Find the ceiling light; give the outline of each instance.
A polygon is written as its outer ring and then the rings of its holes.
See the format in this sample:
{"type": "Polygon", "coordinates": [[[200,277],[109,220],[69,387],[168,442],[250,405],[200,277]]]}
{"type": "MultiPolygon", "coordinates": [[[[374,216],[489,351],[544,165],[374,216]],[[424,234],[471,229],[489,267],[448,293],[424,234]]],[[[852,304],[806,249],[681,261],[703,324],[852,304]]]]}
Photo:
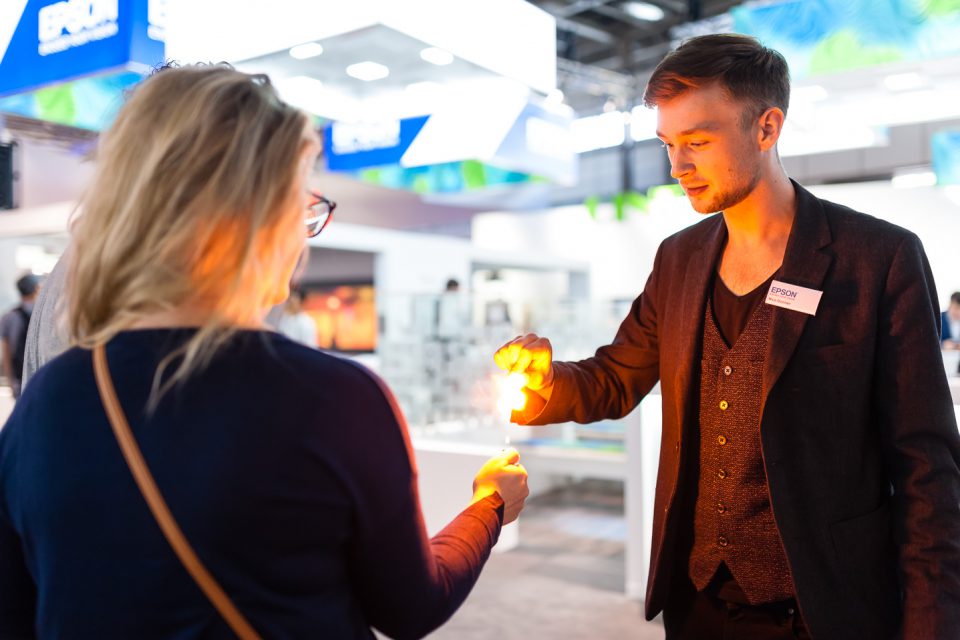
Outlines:
{"type": "Polygon", "coordinates": [[[309,42],[303,44],[297,45],[289,49],[289,55],[294,58],[300,60],[306,59],[321,55],[323,52],[323,46],[316,42],[309,42]]]}
{"type": "Polygon", "coordinates": [[[446,50],[432,47],[421,50],[420,57],[425,61],[440,66],[450,65],[454,60],[454,56],[446,50]]]}
{"type": "Polygon", "coordinates": [[[884,86],[891,91],[907,91],[919,89],[925,86],[927,82],[925,77],[915,72],[904,73],[886,76],[883,81],[884,86]]]}
{"type": "Polygon", "coordinates": [[[632,1],[621,4],[622,9],[631,16],[639,20],[653,22],[662,20],[665,16],[665,12],[660,7],[648,2],[632,1]]]}
{"type": "Polygon", "coordinates": [[[389,69],[384,65],[371,61],[366,61],[353,64],[346,68],[346,73],[352,77],[364,81],[373,81],[385,78],[389,75],[389,69]]]}
{"type": "Polygon", "coordinates": [[[827,91],[822,85],[806,85],[791,88],[791,99],[795,99],[804,102],[819,102],[824,100],[829,96],[827,91]]]}

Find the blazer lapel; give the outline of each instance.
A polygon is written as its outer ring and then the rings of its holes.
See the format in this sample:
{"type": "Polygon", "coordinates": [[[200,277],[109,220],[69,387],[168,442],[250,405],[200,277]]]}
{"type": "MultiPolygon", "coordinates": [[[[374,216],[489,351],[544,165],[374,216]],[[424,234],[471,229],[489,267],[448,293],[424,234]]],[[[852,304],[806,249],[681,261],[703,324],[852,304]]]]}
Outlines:
{"type": "MultiPolygon", "coordinates": [[[[797,210],[778,280],[787,283],[813,289],[822,290],[824,278],[832,262],[832,255],[821,250],[833,240],[826,217],[818,199],[794,181],[797,201],[797,210]]],[[[760,411],[762,417],[768,395],[793,354],[806,323],[811,315],[774,306],[771,328],[762,377],[762,391],[760,411]]]]}
{"type": "Polygon", "coordinates": [[[704,314],[709,287],[727,236],[722,214],[715,214],[713,227],[705,233],[700,244],[687,256],[680,321],[676,334],[682,338],[676,342],[677,350],[676,387],[679,392],[676,396],[676,410],[680,425],[685,431],[692,416],[698,419],[697,410],[699,399],[697,392],[704,314]]]}

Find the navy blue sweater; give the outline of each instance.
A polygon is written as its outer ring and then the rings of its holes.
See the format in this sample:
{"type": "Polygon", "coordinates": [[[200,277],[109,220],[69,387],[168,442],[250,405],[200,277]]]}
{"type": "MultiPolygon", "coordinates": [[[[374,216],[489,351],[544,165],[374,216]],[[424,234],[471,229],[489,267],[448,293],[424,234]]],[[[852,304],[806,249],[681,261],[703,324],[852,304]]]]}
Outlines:
{"type": "MultiPolygon", "coordinates": [[[[444,622],[466,598],[499,535],[504,503],[497,494],[470,506],[432,540],[426,536],[418,502],[415,465],[406,428],[390,394],[376,377],[358,365],[296,344],[275,333],[240,331],[210,364],[164,397],[155,413],[147,415],[144,409],[158,362],[193,333],[189,330],[143,330],[121,333],[106,347],[110,370],[125,413],[159,487],[189,542],[240,610],[264,638],[371,638],[370,625],[395,638],[421,637],[444,622]]],[[[0,435],[0,638],[228,638],[233,636],[169,547],[139,491],[112,434],[95,385],[90,351],[72,349],[43,367],[32,380],[0,435]]]]}

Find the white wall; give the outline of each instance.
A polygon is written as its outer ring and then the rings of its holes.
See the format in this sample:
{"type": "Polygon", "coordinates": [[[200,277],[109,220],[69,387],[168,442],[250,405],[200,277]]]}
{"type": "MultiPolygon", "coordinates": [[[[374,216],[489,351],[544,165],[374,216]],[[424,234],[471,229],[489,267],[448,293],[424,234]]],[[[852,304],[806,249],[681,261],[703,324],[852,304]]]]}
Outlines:
{"type": "Polygon", "coordinates": [[[561,256],[590,264],[590,295],[597,300],[633,298],[641,291],[652,268],[656,250],[662,240],[673,233],[702,219],[702,215],[694,212],[685,199],[669,198],[652,202],[649,213],[630,212],[623,222],[614,221],[612,205],[602,205],[594,221],[583,206],[572,206],[526,213],[489,213],[476,216],[473,222],[473,241],[480,247],[493,247],[520,254],[561,256]]]}

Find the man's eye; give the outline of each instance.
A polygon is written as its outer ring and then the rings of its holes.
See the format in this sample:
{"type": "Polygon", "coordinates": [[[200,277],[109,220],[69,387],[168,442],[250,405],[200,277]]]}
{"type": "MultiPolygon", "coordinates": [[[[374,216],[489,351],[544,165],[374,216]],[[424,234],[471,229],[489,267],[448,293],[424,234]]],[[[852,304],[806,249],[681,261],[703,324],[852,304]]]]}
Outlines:
{"type": "Polygon", "coordinates": [[[693,148],[701,148],[707,145],[708,143],[709,142],[701,141],[696,141],[698,142],[693,142],[689,143],[689,146],[693,148]]]}

